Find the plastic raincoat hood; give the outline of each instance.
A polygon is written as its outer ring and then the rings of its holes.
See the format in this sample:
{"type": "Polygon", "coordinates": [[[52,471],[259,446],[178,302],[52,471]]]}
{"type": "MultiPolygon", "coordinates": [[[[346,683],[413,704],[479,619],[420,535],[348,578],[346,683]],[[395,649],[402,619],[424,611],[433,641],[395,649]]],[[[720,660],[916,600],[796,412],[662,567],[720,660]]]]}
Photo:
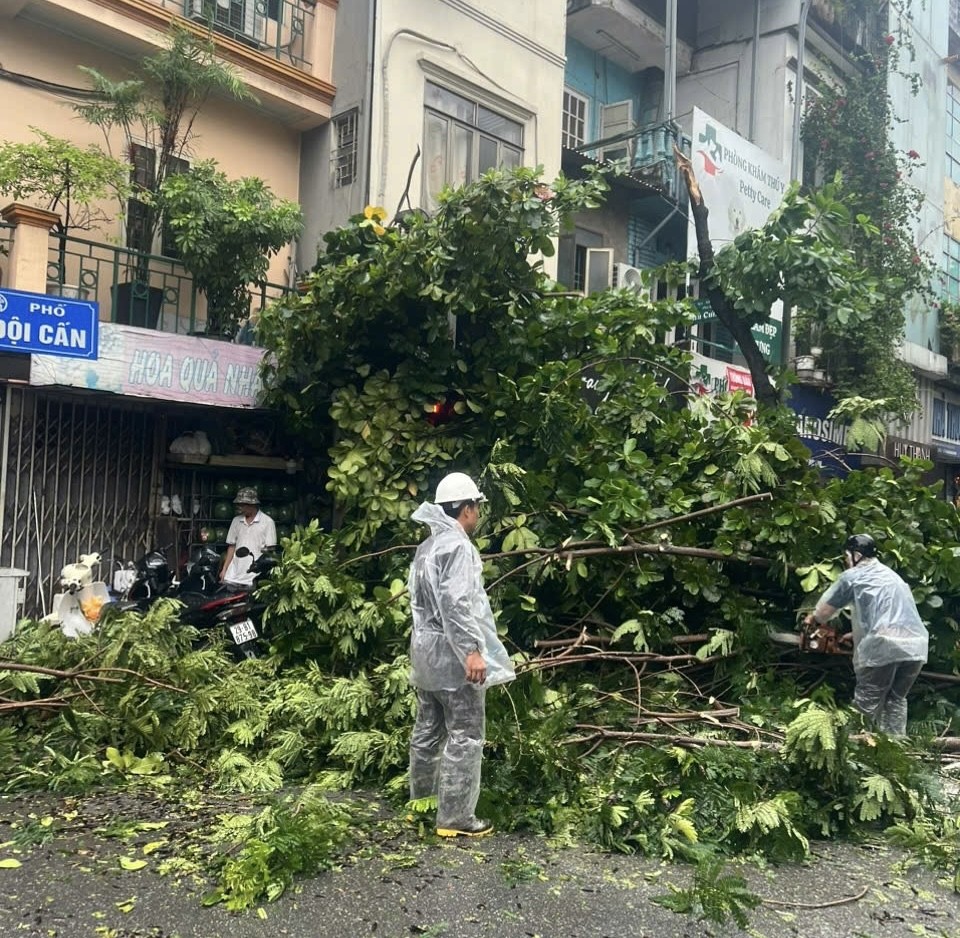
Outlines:
{"type": "Polygon", "coordinates": [[[413,520],[429,525],[431,534],[418,548],[411,567],[408,581],[413,621],[410,652],[412,669],[410,682],[424,690],[455,690],[465,684],[465,659],[473,650],[480,650],[487,667],[485,687],[508,682],[515,678],[514,669],[507,652],[497,634],[495,622],[482,581],[482,562],[478,552],[459,523],[445,514],[438,505],[427,502],[419,506],[412,516],[413,520]]]}

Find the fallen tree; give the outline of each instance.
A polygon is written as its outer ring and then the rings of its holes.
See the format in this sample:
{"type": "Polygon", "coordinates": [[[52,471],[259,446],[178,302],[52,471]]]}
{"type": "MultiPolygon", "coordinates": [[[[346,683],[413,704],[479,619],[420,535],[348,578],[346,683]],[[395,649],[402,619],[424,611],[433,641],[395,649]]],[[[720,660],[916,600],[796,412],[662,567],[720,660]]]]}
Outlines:
{"type": "MultiPolygon", "coordinates": [[[[527,169],[449,194],[438,214],[387,227],[375,208],[336,232],[305,289],[262,316],[261,341],[273,351],[265,376],[272,400],[300,432],[329,444],[328,503],[321,516],[284,541],[283,562],[263,588],[272,658],[235,667],[213,649],[196,649],[169,609],[110,623],[93,636],[69,643],[42,623],[24,627],[0,657],[62,674],[0,669],[0,696],[8,705],[72,694],[55,708],[24,706],[0,733],[0,760],[20,761],[7,787],[90,785],[104,780],[103,753],[108,746],[166,772],[201,772],[223,789],[260,792],[303,778],[325,787],[382,786],[401,803],[413,700],[407,681],[408,608],[404,582],[413,547],[423,534],[408,517],[450,467],[474,473],[491,500],[478,540],[500,629],[518,664],[518,682],[489,698],[489,750],[482,807],[502,827],[589,839],[609,848],[672,855],[760,850],[774,857],[803,855],[812,836],[836,836],[880,822],[927,844],[942,841],[934,779],[945,743],[958,735],[955,689],[943,681],[922,679],[915,694],[909,743],[864,734],[849,708],[850,662],[777,647],[769,631],[793,631],[799,613],[840,570],[840,545],[851,530],[868,530],[913,588],[931,633],[931,671],[954,678],[960,597],[958,513],[921,481],[925,465],[915,461],[826,481],[809,467],[790,412],[772,406],[762,411],[743,393],[715,398],[690,395],[687,353],[660,340],[668,330],[691,323],[694,312],[684,301],[651,301],[623,289],[577,299],[557,289],[528,255],[548,251],[562,215],[600,198],[600,182],[543,184],[527,169]],[[597,376],[599,396],[584,394],[582,377],[588,367],[597,376]],[[83,681],[93,672],[123,681],[83,681]]],[[[845,279],[844,302],[868,302],[835,230],[821,224],[806,235],[830,278],[845,279]]],[[[782,213],[798,223],[823,207],[791,193],[782,213]]],[[[716,277],[725,277],[751,256],[718,254],[716,277]]],[[[800,262],[782,275],[796,294],[810,274],[800,262]]]]}

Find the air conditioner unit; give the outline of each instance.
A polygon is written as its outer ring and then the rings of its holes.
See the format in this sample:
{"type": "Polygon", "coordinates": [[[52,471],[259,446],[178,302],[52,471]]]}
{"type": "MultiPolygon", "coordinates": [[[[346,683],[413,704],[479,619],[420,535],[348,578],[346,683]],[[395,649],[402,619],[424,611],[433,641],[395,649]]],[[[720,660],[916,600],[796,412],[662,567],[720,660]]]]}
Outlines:
{"type": "Polygon", "coordinates": [[[633,290],[636,292],[641,292],[645,290],[644,275],[642,270],[633,266],[621,263],[616,265],[616,287],[633,290]]]}
{"type": "Polygon", "coordinates": [[[210,24],[214,30],[241,38],[249,39],[261,44],[265,41],[265,17],[259,13],[257,0],[191,0],[191,18],[210,24]]]}

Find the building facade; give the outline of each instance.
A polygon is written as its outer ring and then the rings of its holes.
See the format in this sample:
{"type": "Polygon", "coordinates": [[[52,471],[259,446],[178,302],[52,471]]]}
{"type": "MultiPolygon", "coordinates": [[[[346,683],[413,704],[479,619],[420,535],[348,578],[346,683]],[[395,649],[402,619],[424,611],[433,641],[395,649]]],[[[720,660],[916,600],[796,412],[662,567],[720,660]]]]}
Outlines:
{"type": "Polygon", "coordinates": [[[564,84],[564,0],[428,0],[353,0],[338,11],[334,76],[338,91],[332,122],[305,135],[310,157],[302,165],[321,167],[302,187],[309,224],[297,259],[302,270],[313,265],[322,234],[369,205],[382,206],[390,219],[399,211],[414,208],[432,211],[441,188],[469,183],[489,168],[541,165],[548,179],[559,171],[560,101],[564,84]]]}
{"type": "MultiPolygon", "coordinates": [[[[13,351],[8,341],[0,353],[0,566],[30,570],[23,612],[33,615],[47,612],[60,568],[82,553],[98,550],[111,562],[136,558],[148,547],[169,545],[175,561],[200,540],[217,541],[223,510],[216,498],[245,481],[292,498],[290,486],[300,466],[297,453],[285,452],[257,407],[259,349],[206,336],[206,301],[159,234],[149,252],[134,250],[128,239],[136,206],[128,202],[121,211],[104,204],[103,220],[87,230],[58,230],[62,218],[43,203],[0,206],[0,288],[48,296],[50,309],[72,302],[97,312],[98,354],[86,359],[13,351]],[[172,441],[193,431],[205,431],[212,447],[184,456],[170,451],[172,441]],[[125,283],[135,299],[121,302],[125,283]]],[[[219,60],[230,65],[252,97],[240,103],[222,96],[208,99],[195,118],[193,146],[182,162],[213,158],[228,177],[259,176],[279,197],[300,202],[302,138],[331,119],[336,91],[332,75],[338,0],[6,0],[0,4],[0,80],[4,95],[4,142],[31,142],[35,128],[82,146],[105,143],[99,129],[77,119],[70,106],[91,97],[79,65],[93,68],[117,81],[135,75],[139,61],[160,49],[173,23],[211,36],[219,60]]],[[[252,312],[293,287],[293,245],[273,259],[266,284],[250,286],[252,312]]],[[[149,174],[157,154],[137,136],[128,154],[122,133],[105,141],[137,173],[149,174]]]]}
{"type": "MultiPolygon", "coordinates": [[[[913,3],[910,18],[900,18],[897,4],[879,5],[864,18],[842,13],[825,0],[729,0],[721,4],[695,0],[570,0],[567,6],[567,60],[563,109],[563,167],[574,174],[589,160],[627,159],[631,174],[617,183],[606,208],[578,217],[575,230],[560,242],[559,280],[571,288],[588,290],[639,282],[639,270],[696,253],[683,193],[674,170],[673,145],[691,154],[701,182],[709,182],[709,169],[702,161],[703,138],[711,133],[727,134],[728,150],[737,152],[745,166],[764,166],[764,177],[802,178],[804,163],[797,102],[798,62],[803,61],[803,95],[816,94],[819,83],[842,83],[856,56],[887,33],[906,29],[914,57],[907,67],[923,81],[919,99],[913,96],[909,79],[893,74],[888,88],[898,120],[893,131],[893,144],[903,152],[919,150],[923,165],[911,177],[925,198],[915,225],[916,244],[935,255],[947,230],[943,252],[949,295],[960,298],[960,190],[951,178],[949,153],[953,143],[953,102],[960,77],[954,57],[960,47],[960,0],[913,3]],[[676,8],[676,34],[669,28],[666,13],[671,4],[676,8]]],[[[943,346],[937,306],[914,298],[907,303],[902,355],[918,376],[920,407],[909,425],[890,428],[889,452],[921,454],[937,463],[932,477],[944,481],[948,495],[960,470],[960,409],[948,356],[960,353],[943,346]]],[[[727,332],[707,314],[687,336],[699,378],[707,389],[746,386],[743,360],[727,332]]],[[[795,360],[783,342],[782,313],[774,309],[761,347],[773,362],[794,365],[805,388],[797,395],[799,419],[811,427],[824,417],[823,373],[814,359],[795,360]]],[[[749,206],[725,205],[722,213],[711,212],[711,232],[717,249],[744,228],[763,223],[749,217],[749,206]]],[[[819,442],[842,450],[829,433],[819,442]]],[[[745,176],[741,190],[749,193],[752,183],[745,176]]]]}

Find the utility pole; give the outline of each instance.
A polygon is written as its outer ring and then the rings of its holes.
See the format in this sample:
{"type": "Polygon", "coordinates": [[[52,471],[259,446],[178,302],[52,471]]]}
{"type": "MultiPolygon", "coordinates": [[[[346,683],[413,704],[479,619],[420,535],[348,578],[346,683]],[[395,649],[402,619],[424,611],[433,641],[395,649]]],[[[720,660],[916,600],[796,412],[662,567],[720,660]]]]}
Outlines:
{"type": "MultiPolygon", "coordinates": [[[[802,172],[802,148],[801,131],[804,84],[804,67],[807,20],[813,0],[801,0],[798,25],[798,42],[793,123],[790,170],[791,181],[798,181],[802,172]]],[[[783,305],[781,347],[781,366],[786,367],[789,361],[791,338],[791,309],[788,297],[783,305]]]]}
{"type": "Polygon", "coordinates": [[[676,113],[677,53],[677,0],[666,0],[666,34],[664,80],[664,121],[668,123],[674,120],[676,113]]]}

